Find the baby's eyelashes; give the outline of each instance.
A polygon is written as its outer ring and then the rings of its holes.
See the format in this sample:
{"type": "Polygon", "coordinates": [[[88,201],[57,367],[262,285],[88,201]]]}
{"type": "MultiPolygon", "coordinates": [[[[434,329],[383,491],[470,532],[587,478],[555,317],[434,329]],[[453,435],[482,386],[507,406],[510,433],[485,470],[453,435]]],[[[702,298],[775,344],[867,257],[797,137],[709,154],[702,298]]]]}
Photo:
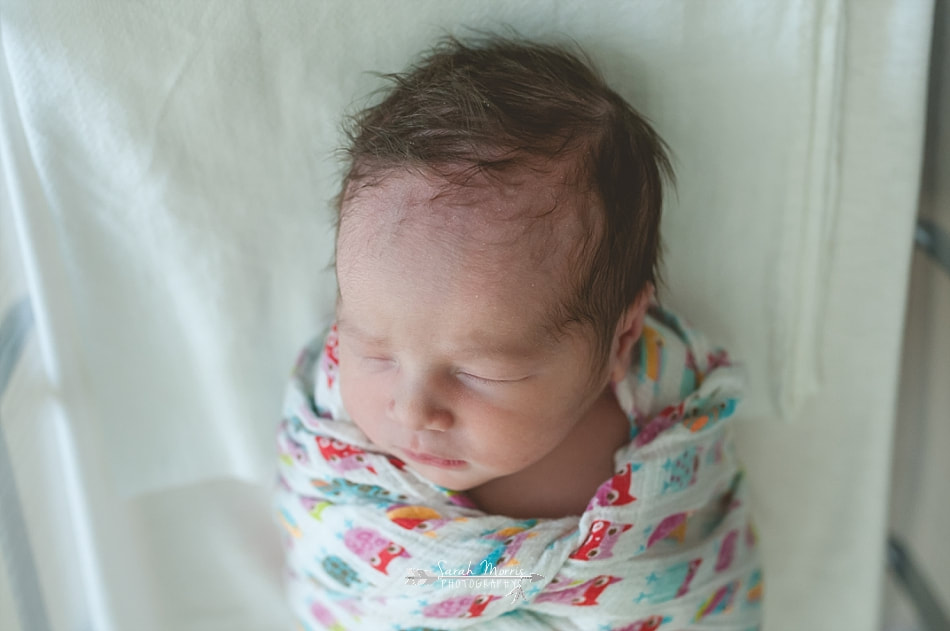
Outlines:
{"type": "Polygon", "coordinates": [[[456,375],[464,381],[472,381],[481,384],[496,384],[507,383],[503,380],[491,379],[479,376],[471,373],[461,372],[457,372],[456,375]]]}
{"type": "MultiPolygon", "coordinates": [[[[439,370],[443,378],[453,379],[465,385],[486,386],[497,386],[518,383],[528,380],[531,375],[515,374],[517,375],[504,374],[500,372],[487,372],[463,368],[454,368],[446,367],[439,370]]],[[[363,370],[372,373],[378,373],[400,368],[400,362],[391,356],[380,354],[363,354],[359,355],[360,363],[363,370]]],[[[429,374],[435,377],[435,371],[429,374]]]]}
{"type": "Polygon", "coordinates": [[[469,380],[477,383],[486,384],[510,384],[520,382],[525,380],[529,377],[507,378],[493,378],[481,376],[473,373],[462,371],[457,371],[456,374],[461,380],[469,380]]]}

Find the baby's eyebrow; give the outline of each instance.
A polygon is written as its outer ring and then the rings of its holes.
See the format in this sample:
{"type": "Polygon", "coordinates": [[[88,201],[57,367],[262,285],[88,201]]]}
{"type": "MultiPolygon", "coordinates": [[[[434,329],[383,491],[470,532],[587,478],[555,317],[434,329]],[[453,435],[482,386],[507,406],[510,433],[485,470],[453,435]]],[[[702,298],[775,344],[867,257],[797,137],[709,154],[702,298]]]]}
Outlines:
{"type": "Polygon", "coordinates": [[[348,335],[358,338],[360,341],[371,344],[385,344],[386,338],[377,335],[373,335],[363,330],[349,320],[338,314],[336,321],[337,329],[343,331],[348,335]]]}
{"type": "Polygon", "coordinates": [[[472,342],[470,346],[458,349],[458,356],[463,357],[484,357],[489,356],[510,359],[531,359],[539,357],[554,346],[553,340],[543,332],[535,330],[528,333],[500,340],[496,337],[480,332],[475,333],[472,337],[472,342]]]}
{"type": "MultiPolygon", "coordinates": [[[[472,340],[466,346],[455,349],[454,354],[463,359],[483,358],[487,357],[520,360],[536,358],[552,347],[552,341],[549,336],[536,332],[523,337],[500,340],[493,336],[478,331],[472,336],[472,340]]],[[[348,336],[352,336],[369,345],[384,345],[389,341],[384,337],[375,335],[363,330],[356,324],[340,315],[337,319],[336,323],[338,330],[345,332],[348,336]]]]}

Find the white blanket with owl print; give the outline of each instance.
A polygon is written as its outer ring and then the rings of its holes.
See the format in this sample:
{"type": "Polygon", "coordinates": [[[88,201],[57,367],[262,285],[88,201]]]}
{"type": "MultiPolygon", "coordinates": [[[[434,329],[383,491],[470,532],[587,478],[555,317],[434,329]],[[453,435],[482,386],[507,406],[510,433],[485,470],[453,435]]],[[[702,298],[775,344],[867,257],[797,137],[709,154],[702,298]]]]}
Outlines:
{"type": "Polygon", "coordinates": [[[742,388],[738,370],[723,351],[707,348],[702,338],[671,313],[655,305],[650,310],[627,378],[616,386],[616,396],[630,419],[630,441],[614,455],[616,474],[602,483],[582,515],[557,519],[519,519],[482,513],[462,494],[432,484],[392,456],[380,453],[343,410],[339,390],[335,330],[302,350],[287,391],[278,439],[279,471],[275,505],[285,535],[288,598],[302,629],[361,630],[489,629],[494,630],[674,631],[707,629],[749,631],[760,628],[762,584],[755,532],[750,519],[747,486],[735,455],[729,424],[742,388]]]}

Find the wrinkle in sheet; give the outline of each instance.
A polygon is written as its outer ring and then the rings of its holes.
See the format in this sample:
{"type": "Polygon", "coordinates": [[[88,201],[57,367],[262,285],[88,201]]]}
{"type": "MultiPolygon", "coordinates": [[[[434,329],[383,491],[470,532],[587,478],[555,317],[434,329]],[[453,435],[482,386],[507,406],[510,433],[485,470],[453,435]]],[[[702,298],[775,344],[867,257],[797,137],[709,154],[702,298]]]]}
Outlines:
{"type": "Polygon", "coordinates": [[[795,215],[793,205],[785,217],[774,279],[771,320],[773,324],[770,357],[773,373],[783,377],[770,380],[771,399],[782,420],[790,420],[796,416],[807,399],[817,392],[821,381],[822,325],[828,288],[828,272],[833,246],[834,223],[837,213],[838,147],[843,76],[845,25],[843,1],[819,3],[813,22],[806,22],[806,27],[816,29],[812,39],[809,106],[803,194],[801,198],[802,216],[795,215]]]}

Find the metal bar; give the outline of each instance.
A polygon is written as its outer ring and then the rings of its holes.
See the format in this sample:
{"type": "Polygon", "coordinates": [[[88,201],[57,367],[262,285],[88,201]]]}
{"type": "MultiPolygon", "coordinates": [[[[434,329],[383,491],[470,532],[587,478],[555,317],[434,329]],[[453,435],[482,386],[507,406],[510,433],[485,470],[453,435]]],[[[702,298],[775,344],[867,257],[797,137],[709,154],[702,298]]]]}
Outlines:
{"type": "Polygon", "coordinates": [[[939,265],[946,273],[950,276],[950,236],[932,221],[922,219],[917,222],[915,233],[915,243],[939,265]]]}
{"type": "Polygon", "coordinates": [[[908,551],[896,535],[891,534],[888,539],[888,565],[900,585],[914,606],[923,631],[950,631],[950,619],[942,609],[933,592],[908,551]]]}
{"type": "MultiPolygon", "coordinates": [[[[887,544],[888,567],[913,605],[923,631],[950,631],[950,619],[941,607],[927,581],[918,568],[908,550],[896,535],[890,534],[887,544]]],[[[932,221],[919,219],[915,231],[915,244],[921,249],[950,277],[950,237],[932,221]]]]}
{"type": "MultiPolygon", "coordinates": [[[[13,599],[16,604],[20,628],[24,630],[50,631],[49,623],[27,529],[18,492],[11,459],[2,423],[0,421],[0,506],[4,507],[0,515],[0,559],[4,562],[9,577],[13,599]]],[[[28,298],[24,298],[6,312],[0,327],[0,400],[6,391],[33,324],[33,312],[28,298]]]]}

